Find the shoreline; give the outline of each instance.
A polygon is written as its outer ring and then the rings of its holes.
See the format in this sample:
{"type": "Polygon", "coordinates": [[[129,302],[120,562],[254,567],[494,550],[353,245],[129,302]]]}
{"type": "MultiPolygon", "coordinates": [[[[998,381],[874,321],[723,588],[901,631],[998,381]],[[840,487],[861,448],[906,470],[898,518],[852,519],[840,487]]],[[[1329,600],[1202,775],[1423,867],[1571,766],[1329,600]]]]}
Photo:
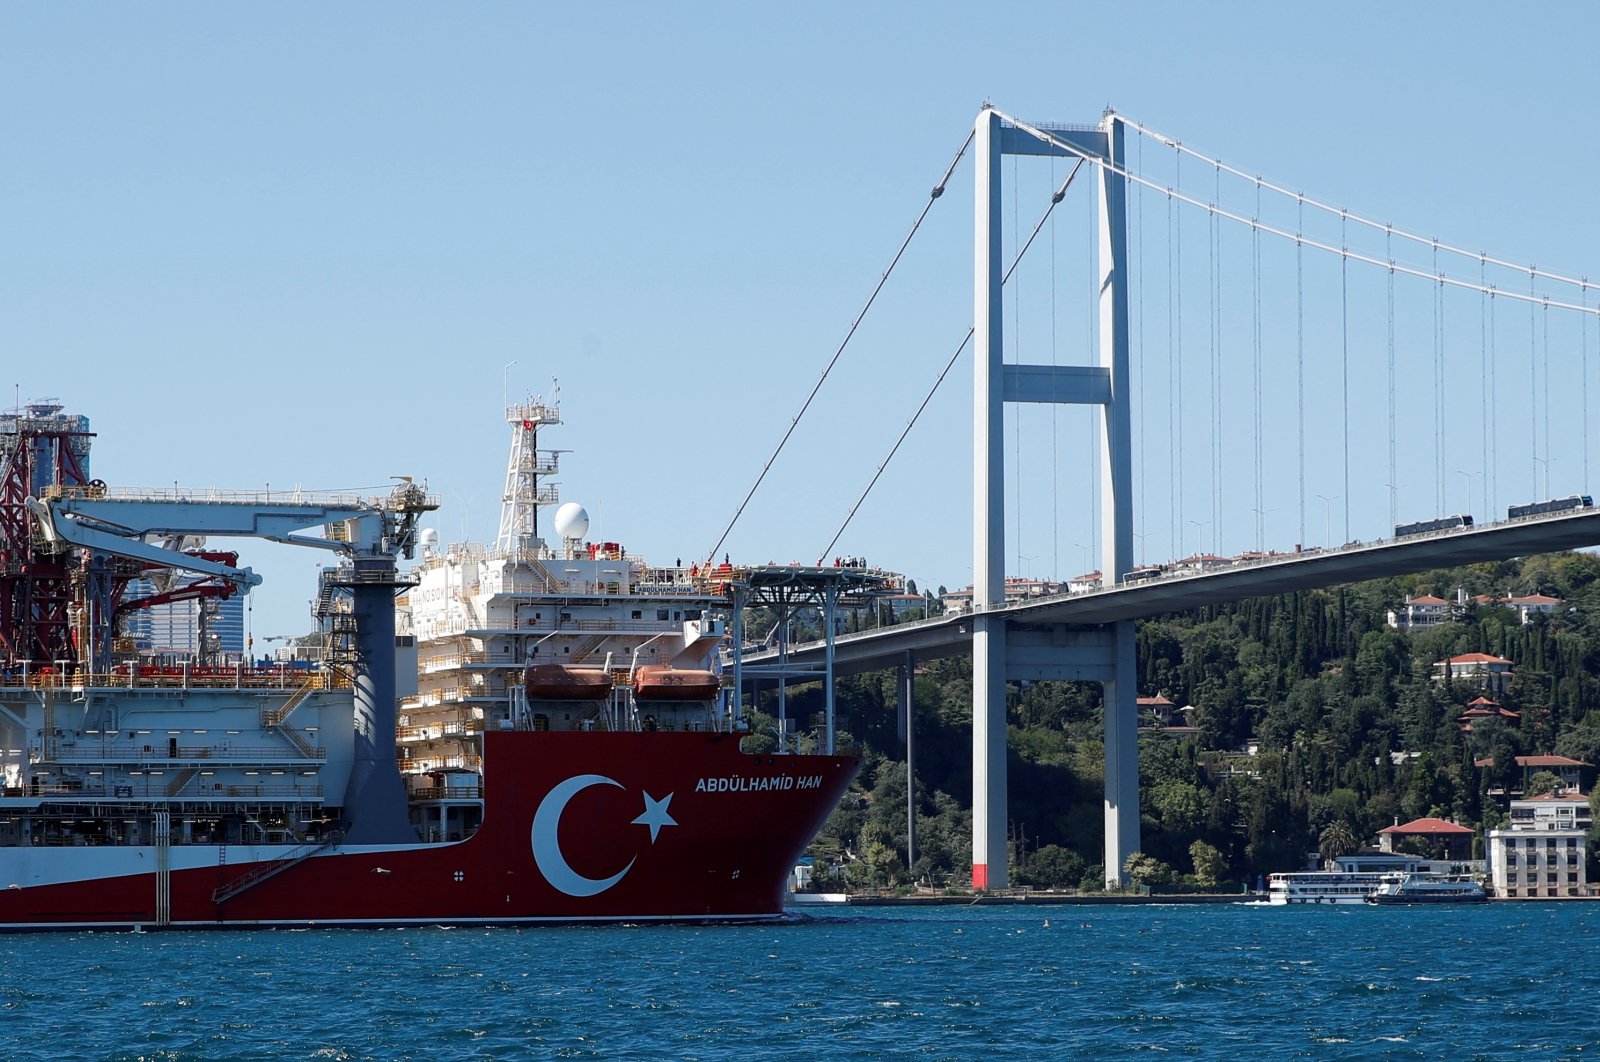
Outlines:
{"type": "Polygon", "coordinates": [[[789,894],[786,907],[801,910],[815,907],[978,906],[1079,906],[1110,905],[1266,903],[1265,894],[1247,893],[1187,893],[1153,894],[1119,893],[1091,894],[1021,892],[1013,893],[956,895],[826,894],[789,894]]]}

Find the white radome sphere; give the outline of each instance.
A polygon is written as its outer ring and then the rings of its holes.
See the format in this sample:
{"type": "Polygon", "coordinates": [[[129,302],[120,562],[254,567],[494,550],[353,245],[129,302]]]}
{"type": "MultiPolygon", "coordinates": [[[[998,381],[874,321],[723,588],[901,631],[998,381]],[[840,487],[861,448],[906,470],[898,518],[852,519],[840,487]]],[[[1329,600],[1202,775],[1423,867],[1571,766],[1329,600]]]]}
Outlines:
{"type": "Polygon", "coordinates": [[[419,535],[419,545],[425,555],[431,555],[437,551],[439,540],[439,532],[433,528],[423,528],[419,535]]]}
{"type": "Polygon", "coordinates": [[[554,519],[555,529],[562,538],[568,540],[581,539],[587,534],[589,527],[589,516],[585,508],[577,502],[566,502],[557,509],[554,519]]]}

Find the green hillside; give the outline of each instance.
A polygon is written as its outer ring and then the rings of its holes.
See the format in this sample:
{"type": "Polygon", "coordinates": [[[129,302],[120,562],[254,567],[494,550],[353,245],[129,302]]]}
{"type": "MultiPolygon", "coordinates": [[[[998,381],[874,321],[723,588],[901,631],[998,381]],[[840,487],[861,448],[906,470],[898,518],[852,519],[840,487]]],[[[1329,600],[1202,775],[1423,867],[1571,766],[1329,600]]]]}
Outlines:
{"type": "MultiPolygon", "coordinates": [[[[1554,753],[1600,765],[1600,557],[1564,553],[1255,599],[1139,623],[1140,696],[1164,695],[1186,712],[1199,735],[1181,738],[1140,721],[1142,857],[1131,870],[1140,881],[1239,882],[1303,865],[1307,851],[1372,844],[1377,830],[1396,822],[1433,814],[1479,828],[1502,823],[1508,794],[1551,784],[1551,777],[1525,778],[1514,756],[1554,753]],[[1505,690],[1489,693],[1507,712],[1461,727],[1457,718],[1484,690],[1471,681],[1436,682],[1433,663],[1468,652],[1508,658],[1515,671],[1505,690]],[[1409,633],[1386,626],[1386,612],[1427,593],[1455,602],[1461,590],[1467,599],[1448,623],[1409,633]],[[1552,612],[1523,622],[1503,599],[1534,593],[1561,599],[1552,612]]],[[[970,660],[928,661],[915,678],[918,861],[906,866],[906,771],[896,720],[895,674],[888,672],[840,680],[837,697],[839,727],[867,759],[861,776],[812,848],[819,869],[834,866],[856,886],[965,885],[970,877],[970,660]]],[[[1009,700],[1009,791],[1014,883],[1100,887],[1102,836],[1101,690],[1096,684],[1012,684],[1009,700]]],[[[790,693],[790,712],[821,714],[821,690],[814,686],[790,693]]],[[[757,710],[759,742],[772,742],[771,717],[757,710]]]]}

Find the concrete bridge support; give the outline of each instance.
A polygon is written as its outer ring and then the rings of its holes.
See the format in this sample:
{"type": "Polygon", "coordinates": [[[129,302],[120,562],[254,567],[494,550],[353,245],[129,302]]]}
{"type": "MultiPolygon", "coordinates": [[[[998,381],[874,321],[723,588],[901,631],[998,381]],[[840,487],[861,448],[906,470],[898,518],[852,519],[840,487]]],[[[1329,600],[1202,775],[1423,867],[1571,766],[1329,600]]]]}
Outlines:
{"type": "Polygon", "coordinates": [[[1069,659],[1029,661],[1034,632],[1008,631],[1005,616],[991,612],[1004,605],[1004,402],[1091,404],[1101,410],[1099,486],[1103,504],[1100,568],[1105,586],[1120,582],[1132,567],[1132,484],[1125,180],[1121,175],[1124,129],[1116,115],[1107,114],[1096,129],[1039,127],[1013,120],[986,106],[975,125],[974,353],[973,886],[998,889],[1008,885],[1006,762],[1006,680],[1046,676],[1035,670],[1092,670],[1106,690],[1105,870],[1110,885],[1122,881],[1122,865],[1139,846],[1135,645],[1132,621],[1117,622],[1086,639],[1063,627],[1046,629],[1069,653],[1069,659]],[[1092,365],[1006,365],[1003,358],[1003,275],[1001,160],[1005,154],[1061,157],[1093,163],[1098,180],[1099,349],[1092,365]]]}

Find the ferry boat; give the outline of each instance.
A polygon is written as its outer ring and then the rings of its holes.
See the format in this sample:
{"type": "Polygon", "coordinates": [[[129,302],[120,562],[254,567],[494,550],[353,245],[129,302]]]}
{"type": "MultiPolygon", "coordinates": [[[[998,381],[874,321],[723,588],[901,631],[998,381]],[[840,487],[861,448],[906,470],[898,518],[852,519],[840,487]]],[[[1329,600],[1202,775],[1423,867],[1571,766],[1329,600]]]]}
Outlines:
{"type": "Polygon", "coordinates": [[[1268,903],[1276,905],[1305,904],[1363,904],[1383,882],[1387,875],[1379,872],[1304,871],[1270,874],[1268,881],[1268,903]]]}
{"type": "Polygon", "coordinates": [[[589,542],[581,506],[562,506],[547,544],[538,522],[542,510],[556,506],[557,454],[537,447],[538,430],[560,422],[557,405],[534,401],[507,409],[513,437],[500,535],[494,546],[441,545],[417,523],[434,504],[409,480],[386,499],[155,494],[121,497],[88,477],[87,423],[45,411],[0,426],[0,815],[0,929],[202,928],[780,919],[789,872],[860,766],[854,755],[748,755],[739,704],[719,680],[731,567],[652,566],[614,542],[589,542]],[[214,657],[155,662],[130,652],[118,627],[136,575],[164,565],[212,575],[184,592],[223,597],[253,582],[234,556],[196,549],[193,534],[266,536],[335,552],[318,585],[319,650],[314,661],[214,657]],[[394,560],[418,547],[421,560],[403,572],[394,560]],[[315,522],[320,539],[291,531],[315,522]],[[637,697],[642,672],[654,696],[637,697]]]}
{"type": "Polygon", "coordinates": [[[1482,883],[1467,875],[1443,875],[1416,872],[1384,874],[1382,881],[1366,902],[1382,905],[1449,903],[1484,903],[1489,899],[1482,883]]]}

